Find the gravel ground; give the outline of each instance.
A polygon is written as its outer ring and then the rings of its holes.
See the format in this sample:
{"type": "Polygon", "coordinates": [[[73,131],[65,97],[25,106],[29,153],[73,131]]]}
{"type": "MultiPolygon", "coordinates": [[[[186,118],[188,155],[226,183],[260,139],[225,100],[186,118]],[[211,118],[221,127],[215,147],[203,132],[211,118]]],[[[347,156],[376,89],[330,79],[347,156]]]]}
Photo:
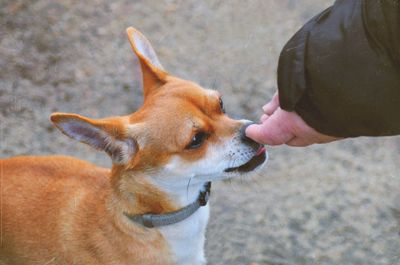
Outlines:
{"type": "MultiPolygon", "coordinates": [[[[151,40],[165,68],[174,75],[195,81],[206,87],[214,86],[223,93],[227,110],[232,116],[258,119],[261,106],[271,97],[276,87],[276,64],[281,47],[301,25],[318,12],[333,2],[326,0],[296,0],[202,1],[190,0],[118,1],[96,0],[89,1],[47,0],[1,0],[0,5],[0,87],[1,157],[23,154],[67,154],[90,160],[100,165],[109,165],[107,157],[67,138],[53,128],[48,119],[51,112],[58,111],[73,112],[96,118],[133,112],[142,102],[137,62],[131,52],[124,30],[129,26],[137,27],[151,40]]],[[[400,264],[400,194],[400,138],[396,137],[349,139],[328,145],[303,148],[269,147],[270,160],[267,168],[257,176],[247,179],[216,183],[213,188],[211,217],[207,235],[206,254],[210,264],[264,264],[285,265],[348,264],[373,265],[400,264]]]]}

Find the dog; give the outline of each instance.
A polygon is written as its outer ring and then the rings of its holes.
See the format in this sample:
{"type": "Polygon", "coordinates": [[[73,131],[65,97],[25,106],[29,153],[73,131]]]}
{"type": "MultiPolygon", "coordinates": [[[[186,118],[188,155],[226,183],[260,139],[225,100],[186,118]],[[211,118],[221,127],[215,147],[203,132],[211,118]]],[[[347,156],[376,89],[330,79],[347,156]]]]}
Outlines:
{"type": "Polygon", "coordinates": [[[268,158],[265,148],[245,136],[245,130],[251,121],[230,119],[225,113],[221,96],[217,91],[203,88],[194,83],[177,78],[167,73],[161,65],[153,48],[144,35],[134,28],[128,28],[127,33],[132,49],[139,61],[143,80],[144,103],[137,111],[129,115],[99,119],[93,119],[70,113],[53,113],[50,118],[56,127],[69,137],[106,152],[112,160],[112,169],[105,169],[75,158],[64,156],[22,156],[1,160],[1,232],[0,265],[57,264],[114,265],[137,264],[144,265],[167,264],[194,265],[207,264],[204,253],[205,233],[209,215],[208,199],[212,181],[241,176],[262,168],[268,158]]]}

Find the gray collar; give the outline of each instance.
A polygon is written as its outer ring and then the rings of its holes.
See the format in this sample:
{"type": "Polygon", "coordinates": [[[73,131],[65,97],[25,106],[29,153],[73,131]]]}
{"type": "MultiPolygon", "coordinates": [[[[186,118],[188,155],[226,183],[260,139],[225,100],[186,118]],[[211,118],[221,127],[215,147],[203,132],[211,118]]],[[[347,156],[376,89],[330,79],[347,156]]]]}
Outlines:
{"type": "Polygon", "coordinates": [[[140,215],[132,215],[124,213],[132,222],[138,223],[148,228],[150,228],[168,225],[174,224],[184,220],[189,217],[194,213],[201,207],[206,205],[210,196],[211,182],[207,182],[204,187],[205,189],[199,193],[197,200],[190,204],[179,210],[163,214],[153,214],[149,213],[140,215]]]}

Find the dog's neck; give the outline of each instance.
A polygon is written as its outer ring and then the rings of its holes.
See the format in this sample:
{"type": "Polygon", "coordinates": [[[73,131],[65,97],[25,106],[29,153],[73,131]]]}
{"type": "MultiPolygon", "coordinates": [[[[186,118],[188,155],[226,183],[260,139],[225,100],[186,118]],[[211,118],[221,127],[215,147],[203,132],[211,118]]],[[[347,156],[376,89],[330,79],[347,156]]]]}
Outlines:
{"type": "MultiPolygon", "coordinates": [[[[197,265],[201,265],[206,264],[204,253],[205,234],[209,216],[209,204],[199,208],[196,212],[186,219],[173,225],[160,227],[160,231],[166,239],[175,257],[177,264],[182,265],[190,264],[197,265]]],[[[154,183],[164,191],[169,194],[171,198],[179,207],[183,207],[197,200],[200,192],[205,189],[205,183],[195,183],[184,185],[163,185],[163,183],[156,180],[154,183]]]]}
{"type": "Polygon", "coordinates": [[[196,183],[190,184],[188,181],[188,184],[176,185],[165,184],[164,182],[160,181],[159,182],[156,178],[151,181],[157,187],[168,195],[173,202],[181,208],[187,205],[192,203],[198,199],[200,192],[204,190],[205,183],[201,182],[202,183],[196,183]]]}
{"type": "MultiPolygon", "coordinates": [[[[175,211],[197,200],[199,194],[204,188],[204,183],[181,184],[177,183],[162,181],[161,176],[154,175],[150,177],[136,173],[117,178],[121,181],[114,183],[114,193],[116,193],[121,206],[118,215],[121,218],[126,218],[121,211],[123,211],[133,215],[149,213],[161,214],[175,211]]],[[[177,264],[189,264],[198,265],[205,264],[204,252],[205,232],[209,214],[209,207],[207,205],[199,208],[196,212],[186,219],[178,223],[157,228],[150,228],[150,230],[157,229],[163,236],[168,243],[175,258],[177,264]]],[[[125,220],[124,222],[128,227],[137,226],[130,221],[125,220]]],[[[116,178],[113,175],[112,179],[116,178]]]]}
{"type": "MultiPolygon", "coordinates": [[[[122,171],[115,167],[112,169],[111,178],[111,184],[116,197],[121,200],[129,212],[133,211],[133,213],[138,214],[152,213],[159,214],[175,211],[192,203],[197,200],[200,193],[204,188],[206,182],[193,181],[173,181],[166,179],[165,175],[161,174],[153,174],[149,176],[140,172],[128,172],[122,171]]],[[[170,177],[170,179],[180,179],[176,178],[170,177]]]]}

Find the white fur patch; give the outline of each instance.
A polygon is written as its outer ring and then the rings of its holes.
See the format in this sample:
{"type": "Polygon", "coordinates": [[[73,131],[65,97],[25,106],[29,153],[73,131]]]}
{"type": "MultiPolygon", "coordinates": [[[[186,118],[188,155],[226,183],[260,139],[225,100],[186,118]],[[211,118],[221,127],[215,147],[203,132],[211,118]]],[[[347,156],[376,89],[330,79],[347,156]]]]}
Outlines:
{"type": "MultiPolygon", "coordinates": [[[[241,141],[239,134],[231,138],[227,138],[223,140],[217,145],[213,145],[209,146],[203,159],[193,162],[188,162],[178,156],[173,157],[165,167],[157,174],[152,176],[152,180],[155,186],[166,192],[174,202],[183,207],[191,203],[196,200],[206,181],[211,181],[234,177],[240,175],[237,173],[226,173],[225,169],[239,166],[247,162],[254,156],[256,151],[241,141]]],[[[184,221],[172,225],[161,227],[160,231],[166,239],[174,254],[178,265],[202,265],[206,264],[204,256],[204,247],[206,226],[209,218],[209,206],[202,207],[195,213],[184,221]]]]}

